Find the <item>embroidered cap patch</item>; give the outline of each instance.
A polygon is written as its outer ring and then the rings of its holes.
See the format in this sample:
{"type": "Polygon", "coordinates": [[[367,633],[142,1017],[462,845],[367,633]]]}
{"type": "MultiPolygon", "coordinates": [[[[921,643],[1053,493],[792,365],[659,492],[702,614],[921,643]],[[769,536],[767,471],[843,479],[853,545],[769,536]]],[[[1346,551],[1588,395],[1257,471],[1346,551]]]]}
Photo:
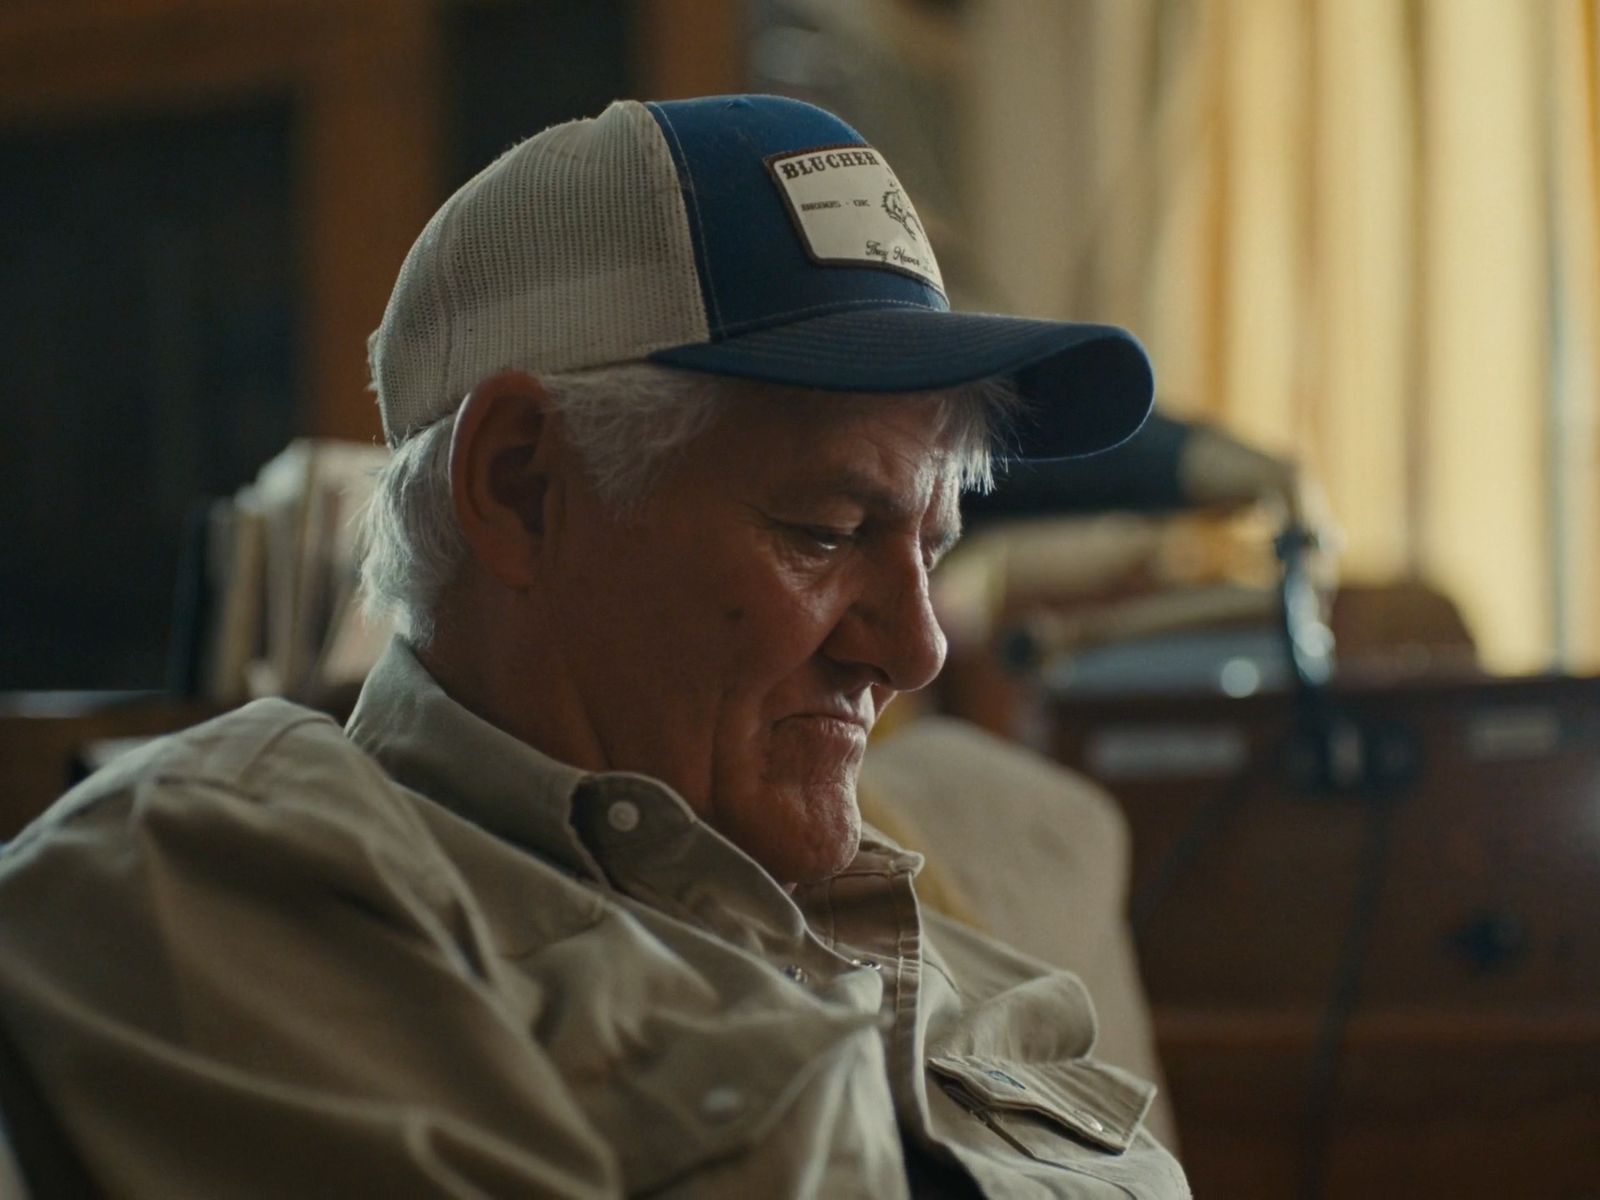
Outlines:
{"type": "Polygon", "coordinates": [[[940,271],[915,210],[888,164],[870,146],[840,145],[770,156],[765,161],[782,194],[810,259],[820,264],[877,267],[909,274],[944,292],[940,271]]]}

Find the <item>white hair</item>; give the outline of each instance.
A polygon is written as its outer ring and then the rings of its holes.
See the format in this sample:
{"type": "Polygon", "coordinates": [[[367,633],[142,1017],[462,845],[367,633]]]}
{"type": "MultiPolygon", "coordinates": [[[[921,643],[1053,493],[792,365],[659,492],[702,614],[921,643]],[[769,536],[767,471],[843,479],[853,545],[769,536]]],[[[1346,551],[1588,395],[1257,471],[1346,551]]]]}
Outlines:
{"type": "MultiPolygon", "coordinates": [[[[642,363],[539,377],[554,410],[561,412],[565,437],[578,452],[599,495],[620,517],[648,498],[670,460],[710,426],[726,405],[744,398],[752,384],[642,363]]],[[[432,639],[437,603],[461,570],[469,550],[455,519],[450,483],[450,448],[456,419],[454,413],[417,432],[400,445],[378,475],[370,502],[362,516],[360,570],[365,604],[370,615],[392,618],[398,631],[419,647],[432,639]]],[[[993,485],[991,444],[1021,404],[1008,382],[987,380],[927,395],[940,408],[961,489],[988,491],[993,485]]]]}

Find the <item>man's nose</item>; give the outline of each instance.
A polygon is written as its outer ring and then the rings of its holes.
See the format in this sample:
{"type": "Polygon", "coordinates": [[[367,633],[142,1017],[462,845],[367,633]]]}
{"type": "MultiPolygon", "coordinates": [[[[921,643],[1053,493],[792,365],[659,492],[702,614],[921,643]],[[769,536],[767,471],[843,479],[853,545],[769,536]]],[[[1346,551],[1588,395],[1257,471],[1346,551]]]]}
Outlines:
{"type": "Polygon", "coordinates": [[[869,573],[869,578],[824,645],[824,652],[837,662],[869,668],[875,682],[906,693],[924,687],[938,675],[946,658],[947,642],[932,607],[928,573],[918,557],[912,564],[881,564],[869,573]]]}

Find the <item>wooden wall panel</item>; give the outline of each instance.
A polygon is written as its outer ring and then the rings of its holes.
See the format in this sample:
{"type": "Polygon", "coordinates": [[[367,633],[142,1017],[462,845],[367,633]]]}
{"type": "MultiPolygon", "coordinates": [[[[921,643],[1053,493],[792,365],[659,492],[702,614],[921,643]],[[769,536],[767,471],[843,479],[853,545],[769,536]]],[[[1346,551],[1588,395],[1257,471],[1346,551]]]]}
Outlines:
{"type": "Polygon", "coordinates": [[[365,337],[376,326],[404,253],[437,203],[439,74],[434,48],[435,5],[422,0],[61,0],[0,8],[0,127],[30,128],[165,111],[204,112],[264,93],[288,94],[299,112],[299,226],[308,282],[300,328],[306,366],[298,427],[308,434],[370,440],[379,432],[375,408],[365,389],[365,337]]]}
{"type": "Polygon", "coordinates": [[[636,95],[643,99],[673,99],[744,91],[748,84],[745,7],[741,0],[635,0],[634,68],[638,84],[636,95]]]}
{"type": "Polygon", "coordinates": [[[310,371],[307,433],[319,436],[370,439],[381,434],[373,395],[367,391],[366,338],[378,324],[404,256],[439,202],[438,65],[433,61],[431,8],[420,3],[397,3],[383,8],[380,20],[366,4],[351,5],[327,23],[303,82],[308,120],[302,145],[310,324],[305,333],[310,371]]]}
{"type": "MultiPolygon", "coordinates": [[[[163,111],[203,111],[264,93],[290,94],[303,119],[297,150],[303,262],[307,283],[301,331],[305,367],[298,427],[308,434],[369,440],[379,433],[375,408],[366,390],[365,339],[378,322],[403,255],[441,197],[441,66],[437,61],[439,3],[421,0],[40,0],[0,7],[0,126],[32,128],[163,111]]],[[[635,95],[666,98],[738,91],[746,85],[746,25],[740,0],[636,0],[633,21],[635,95]]]]}

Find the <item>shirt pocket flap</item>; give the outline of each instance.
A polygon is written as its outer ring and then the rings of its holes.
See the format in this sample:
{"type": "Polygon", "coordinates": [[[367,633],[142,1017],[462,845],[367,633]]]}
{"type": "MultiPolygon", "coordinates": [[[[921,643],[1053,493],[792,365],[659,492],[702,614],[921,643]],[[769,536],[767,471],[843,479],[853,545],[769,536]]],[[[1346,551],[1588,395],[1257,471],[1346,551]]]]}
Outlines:
{"type": "Polygon", "coordinates": [[[970,1109],[996,1114],[1028,1114],[1039,1117],[1083,1141],[1107,1151],[1121,1153],[1129,1148],[1155,1096],[1154,1085],[1109,1064],[1086,1058],[1040,1063],[1023,1063],[991,1056],[943,1055],[930,1057],[928,1065],[954,1099],[970,1109]]]}

